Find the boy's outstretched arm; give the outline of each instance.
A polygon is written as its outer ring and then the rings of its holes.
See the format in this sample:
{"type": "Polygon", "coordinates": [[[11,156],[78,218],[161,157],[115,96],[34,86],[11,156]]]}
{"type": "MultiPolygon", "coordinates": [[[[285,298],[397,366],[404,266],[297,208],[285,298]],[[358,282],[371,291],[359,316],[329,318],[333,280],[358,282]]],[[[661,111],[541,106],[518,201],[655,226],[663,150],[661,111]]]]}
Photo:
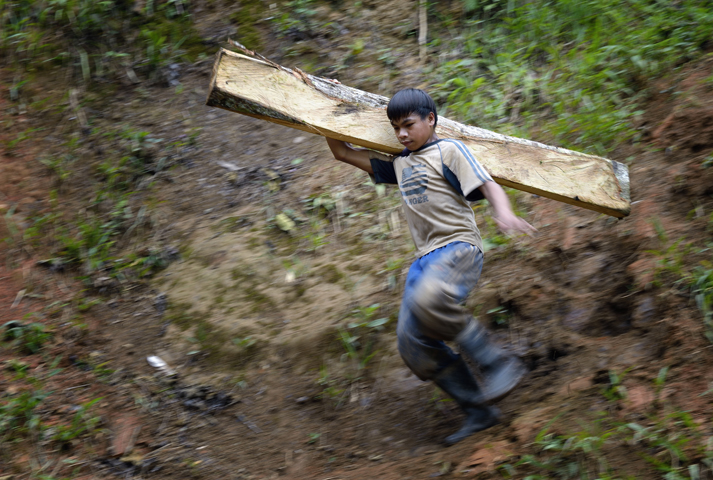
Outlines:
{"type": "Polygon", "coordinates": [[[501,230],[506,233],[524,233],[530,235],[537,230],[527,222],[514,214],[511,207],[510,201],[506,193],[501,186],[493,181],[487,181],[479,187],[484,196],[490,203],[494,210],[493,218],[501,230]]]}
{"type": "Polygon", "coordinates": [[[369,152],[368,150],[359,150],[350,146],[345,142],[329,138],[326,138],[327,142],[331,151],[336,159],[345,163],[352,165],[365,171],[370,174],[374,174],[371,164],[369,152]]]}

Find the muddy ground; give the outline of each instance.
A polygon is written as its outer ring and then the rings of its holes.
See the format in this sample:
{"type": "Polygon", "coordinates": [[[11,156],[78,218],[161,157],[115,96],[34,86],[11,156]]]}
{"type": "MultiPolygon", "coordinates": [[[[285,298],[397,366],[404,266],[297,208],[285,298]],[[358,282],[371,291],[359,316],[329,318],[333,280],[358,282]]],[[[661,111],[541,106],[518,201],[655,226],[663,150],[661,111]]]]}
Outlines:
{"type": "MultiPolygon", "coordinates": [[[[181,88],[144,81],[78,91],[81,107],[19,109],[9,98],[10,74],[3,75],[0,93],[6,140],[31,127],[42,133],[11,147],[4,140],[0,176],[1,237],[6,237],[0,269],[0,315],[2,322],[24,319],[45,323],[54,334],[43,351],[33,354],[3,347],[0,360],[21,359],[30,374],[44,379],[43,423],[58,430],[89,401],[99,421],[91,430],[59,444],[46,435],[34,435],[0,454],[0,473],[25,479],[44,473],[56,478],[414,478],[476,476],[499,479],[498,465],[511,464],[536,451],[533,441],[543,429],[564,435],[599,431],[605,421],[645,423],[666,412],[687,411],[704,436],[712,436],[709,385],[713,380],[711,344],[704,338],[702,317],[688,293],[677,285],[676,269],[687,271],[710,256],[713,170],[702,165],[713,149],[713,93],[700,80],[713,74],[713,63],[707,60],[659,82],[640,121],[641,143],[621,146],[610,158],[630,164],[633,213],[622,221],[528,194],[512,194],[520,213],[539,230],[535,236],[507,240],[497,234],[483,205],[474,207],[483,231],[491,240],[480,285],[467,304],[492,329],[497,340],[523,357],[530,371],[517,391],[501,402],[502,423],[448,449],[441,442],[463,420],[456,406],[431,384],[419,381],[403,366],[395,347],[395,325],[403,279],[414,252],[395,190],[376,190],[366,175],[333,161],[322,138],[204,106],[212,59],[175,65],[181,88]],[[65,221],[84,215],[96,193],[97,165],[125,150],[127,141],[104,134],[121,129],[148,132],[155,141],[141,144],[147,158],[165,164],[139,182],[131,201],[147,207],[140,222],[134,207],[131,233],[116,236],[122,254],[148,252],[165,260],[167,267],[142,279],[136,266],[117,277],[107,269],[80,280],[81,268],[56,268],[40,262],[58,251],[57,241],[22,242],[22,234],[40,214],[63,211],[65,221]],[[62,180],[39,161],[76,137],[70,176],[62,180]],[[160,356],[176,374],[170,377],[147,363],[149,355],[160,356]],[[613,396],[611,371],[621,376],[627,395],[613,396]],[[664,386],[653,383],[662,367],[670,367],[664,386]],[[389,319],[381,328],[365,326],[377,318],[389,319]]],[[[621,475],[657,479],[661,474],[624,443],[603,446],[609,465],[621,475]]],[[[420,78],[415,66],[394,82],[377,67],[352,79],[362,87],[388,91],[420,78]]],[[[39,388],[7,368],[0,373],[5,399],[39,388]]],[[[208,15],[202,32],[234,33],[235,27],[208,15]]],[[[36,97],[60,96],[67,92],[46,78],[36,97]]],[[[284,38],[263,47],[282,61],[284,38]]],[[[418,58],[405,52],[399,63],[416,66],[418,58]]]]}

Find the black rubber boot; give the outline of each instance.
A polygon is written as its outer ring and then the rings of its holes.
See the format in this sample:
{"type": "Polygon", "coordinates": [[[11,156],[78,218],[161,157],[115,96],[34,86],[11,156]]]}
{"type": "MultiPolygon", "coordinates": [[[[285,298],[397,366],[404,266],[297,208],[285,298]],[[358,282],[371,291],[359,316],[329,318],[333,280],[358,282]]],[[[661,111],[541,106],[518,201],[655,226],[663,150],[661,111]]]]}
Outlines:
{"type": "Polygon", "coordinates": [[[452,445],[463,440],[472,434],[490,427],[498,423],[500,411],[496,408],[482,403],[482,395],[479,387],[469,368],[462,358],[459,359],[442,371],[433,379],[436,384],[456,401],[466,415],[464,423],[460,430],[444,439],[447,445],[452,445]]]}
{"type": "Polygon", "coordinates": [[[459,346],[462,354],[466,356],[479,365],[483,376],[482,395],[482,402],[493,402],[504,397],[516,387],[526,372],[524,364],[516,357],[507,353],[501,348],[489,341],[487,330],[474,320],[456,337],[455,341],[459,346]]]}

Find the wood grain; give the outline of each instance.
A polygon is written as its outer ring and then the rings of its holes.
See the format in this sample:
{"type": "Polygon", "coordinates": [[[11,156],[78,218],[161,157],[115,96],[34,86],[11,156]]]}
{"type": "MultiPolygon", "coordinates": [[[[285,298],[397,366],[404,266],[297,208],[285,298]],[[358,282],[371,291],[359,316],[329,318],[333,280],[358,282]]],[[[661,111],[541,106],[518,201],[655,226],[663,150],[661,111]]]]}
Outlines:
{"type": "MultiPolygon", "coordinates": [[[[227,50],[222,48],[216,58],[206,104],[309,132],[341,140],[386,153],[399,153],[403,148],[396,139],[385,113],[388,98],[355,89],[341,84],[227,50]]],[[[464,142],[497,182],[503,185],[620,218],[630,214],[628,166],[608,159],[500,134],[476,127],[464,125],[439,116],[437,134],[442,138],[454,138],[464,142]]]]}

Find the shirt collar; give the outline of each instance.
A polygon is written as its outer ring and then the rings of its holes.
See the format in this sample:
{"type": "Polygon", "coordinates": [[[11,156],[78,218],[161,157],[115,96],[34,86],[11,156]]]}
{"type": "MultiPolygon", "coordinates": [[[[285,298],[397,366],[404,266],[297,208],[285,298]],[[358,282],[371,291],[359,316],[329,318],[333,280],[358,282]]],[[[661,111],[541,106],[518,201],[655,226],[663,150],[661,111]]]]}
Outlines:
{"type": "Polygon", "coordinates": [[[428,143],[427,143],[423,145],[419,148],[413,151],[408,150],[412,153],[418,152],[436,144],[440,142],[443,139],[439,139],[432,142],[428,143]]]}

